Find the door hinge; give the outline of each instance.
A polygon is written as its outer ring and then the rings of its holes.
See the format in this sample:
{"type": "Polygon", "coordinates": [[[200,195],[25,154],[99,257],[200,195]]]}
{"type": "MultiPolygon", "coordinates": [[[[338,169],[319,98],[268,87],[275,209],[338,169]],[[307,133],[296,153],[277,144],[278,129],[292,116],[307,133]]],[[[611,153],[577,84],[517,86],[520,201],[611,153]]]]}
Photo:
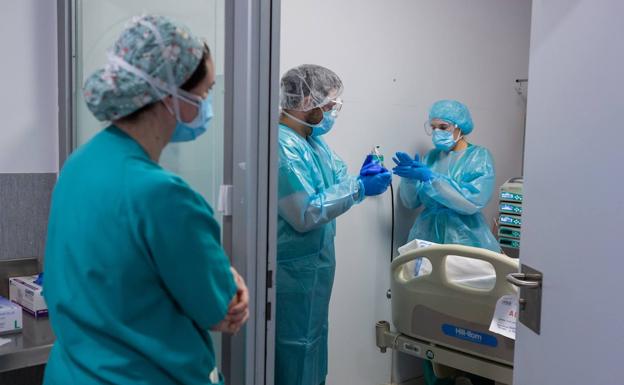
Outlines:
{"type": "Polygon", "coordinates": [[[272,304],[271,302],[267,302],[266,305],[266,321],[271,321],[271,316],[272,304]]]}
{"type": "Polygon", "coordinates": [[[232,216],[233,185],[221,185],[220,187],[217,207],[217,211],[221,213],[225,216],[232,216]]]}
{"type": "Polygon", "coordinates": [[[273,287],[273,271],[271,270],[267,270],[266,285],[269,289],[273,287]]]}

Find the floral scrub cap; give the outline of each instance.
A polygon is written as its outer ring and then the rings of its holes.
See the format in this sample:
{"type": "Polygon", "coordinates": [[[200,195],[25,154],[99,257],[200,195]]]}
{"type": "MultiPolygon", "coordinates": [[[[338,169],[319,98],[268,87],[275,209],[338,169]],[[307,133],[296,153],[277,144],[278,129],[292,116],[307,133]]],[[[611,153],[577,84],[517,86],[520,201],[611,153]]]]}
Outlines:
{"type": "Polygon", "coordinates": [[[121,34],[108,53],[108,62],[105,67],[96,71],[86,79],[83,90],[87,106],[99,121],[112,121],[128,115],[171,94],[175,95],[178,88],[188,80],[199,64],[203,54],[204,41],[192,35],[188,29],[166,17],[149,15],[133,18],[128,26],[121,34]]]}

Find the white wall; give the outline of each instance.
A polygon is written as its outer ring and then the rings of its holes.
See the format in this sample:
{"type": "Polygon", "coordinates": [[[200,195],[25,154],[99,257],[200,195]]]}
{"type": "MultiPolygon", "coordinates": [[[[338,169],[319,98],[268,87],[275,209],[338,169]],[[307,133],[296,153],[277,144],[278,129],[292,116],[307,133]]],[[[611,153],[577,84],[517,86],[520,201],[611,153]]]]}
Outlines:
{"type": "MultiPolygon", "coordinates": [[[[441,98],[456,98],[466,103],[471,109],[476,127],[469,141],[488,147],[493,152],[497,170],[497,185],[521,173],[524,103],[514,89],[516,78],[527,78],[531,0],[475,0],[468,2],[456,0],[390,0],[386,1],[360,0],[282,0],[281,51],[281,71],[302,63],[315,63],[329,67],[341,76],[345,84],[344,107],[335,127],[326,139],[349,165],[354,174],[373,145],[380,145],[390,166],[391,155],[398,150],[423,153],[432,146],[422,128],[431,102],[441,98]]],[[[374,324],[381,319],[390,320],[390,303],[384,296],[389,285],[390,215],[389,195],[369,199],[339,219],[336,249],[338,265],[330,312],[330,362],[328,384],[376,384],[387,382],[390,369],[389,354],[381,355],[374,347],[374,324]]],[[[399,206],[397,246],[405,240],[415,215],[399,206]]],[[[486,212],[488,219],[495,214],[494,199],[486,212]]]]}
{"type": "Polygon", "coordinates": [[[3,0],[0,6],[0,40],[3,52],[0,68],[2,89],[0,93],[0,115],[4,118],[0,133],[0,173],[41,173],[56,172],[58,168],[58,129],[57,30],[56,1],[48,0],[3,0]]]}

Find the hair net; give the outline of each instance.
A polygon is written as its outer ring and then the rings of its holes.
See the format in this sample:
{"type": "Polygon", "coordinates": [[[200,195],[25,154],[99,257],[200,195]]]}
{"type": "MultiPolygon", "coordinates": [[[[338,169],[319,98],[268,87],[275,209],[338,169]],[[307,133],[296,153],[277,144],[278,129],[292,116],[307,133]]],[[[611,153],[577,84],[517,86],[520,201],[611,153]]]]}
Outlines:
{"type": "Polygon", "coordinates": [[[474,125],[468,108],[463,104],[454,100],[441,100],[434,103],[429,112],[429,120],[440,119],[448,121],[458,126],[464,135],[469,134],[473,129],[474,125]]]}
{"type": "Polygon", "coordinates": [[[308,111],[326,104],[341,95],[343,91],[343,83],[336,73],[322,66],[309,64],[304,64],[287,71],[282,77],[281,82],[280,105],[282,109],[301,111],[308,111]]]}
{"type": "Polygon", "coordinates": [[[128,115],[144,106],[157,101],[170,94],[175,94],[177,89],[191,76],[198,66],[202,57],[204,44],[201,40],[191,35],[188,29],[166,17],[149,15],[133,18],[129,25],[121,34],[109,52],[109,61],[105,67],[96,71],[86,79],[83,90],[87,106],[97,119],[104,121],[118,119],[128,115]]]}

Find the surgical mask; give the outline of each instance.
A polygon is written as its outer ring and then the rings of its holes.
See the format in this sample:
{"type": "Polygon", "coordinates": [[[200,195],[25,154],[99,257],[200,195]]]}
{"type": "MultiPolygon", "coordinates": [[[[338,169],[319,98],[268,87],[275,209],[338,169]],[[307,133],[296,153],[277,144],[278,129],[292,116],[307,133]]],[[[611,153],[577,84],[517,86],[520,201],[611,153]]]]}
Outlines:
{"type": "Polygon", "coordinates": [[[435,129],[437,130],[433,130],[432,139],[433,144],[437,149],[448,152],[452,150],[455,146],[457,142],[461,137],[461,135],[455,140],[453,136],[453,132],[441,130],[435,129]]]}
{"type": "Polygon", "coordinates": [[[312,130],[311,136],[320,136],[324,135],[329,132],[332,128],[335,122],[336,117],[331,111],[327,111],[323,113],[323,119],[316,125],[311,126],[312,130]]]}
{"type": "MultiPolygon", "coordinates": [[[[176,116],[176,121],[177,121],[175,129],[170,139],[170,142],[183,142],[192,141],[204,133],[205,133],[213,117],[212,98],[212,93],[210,93],[206,99],[203,99],[198,107],[198,112],[195,118],[190,123],[183,122],[180,118],[176,116]]],[[[170,110],[171,113],[175,116],[174,112],[170,110]]]]}
{"type": "Polygon", "coordinates": [[[323,112],[323,117],[321,121],[316,124],[312,124],[296,117],[292,115],[285,111],[282,111],[284,114],[297,122],[309,127],[312,128],[311,136],[315,136],[314,137],[323,135],[329,132],[332,128],[335,122],[336,117],[333,111],[329,111],[323,112]]]}

